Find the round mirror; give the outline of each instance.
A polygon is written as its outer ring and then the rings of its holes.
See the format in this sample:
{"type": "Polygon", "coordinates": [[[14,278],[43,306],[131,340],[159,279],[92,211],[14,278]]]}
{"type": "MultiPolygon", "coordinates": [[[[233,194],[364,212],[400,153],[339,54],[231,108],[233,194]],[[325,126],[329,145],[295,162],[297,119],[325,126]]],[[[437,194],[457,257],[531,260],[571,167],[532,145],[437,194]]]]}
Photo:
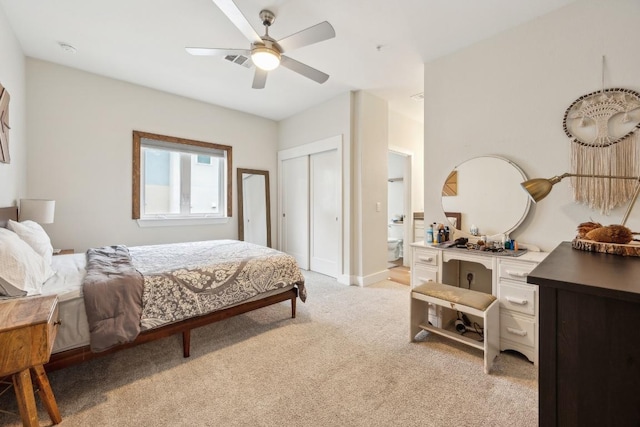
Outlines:
{"type": "Polygon", "coordinates": [[[456,166],[447,178],[442,191],[442,207],[452,226],[466,233],[470,233],[473,226],[477,227],[477,234],[489,236],[513,232],[524,220],[530,207],[530,199],[519,184],[527,179],[523,171],[514,163],[504,158],[493,156],[481,156],[466,161],[456,166]],[[460,224],[454,224],[454,217],[459,217],[460,224]]]}

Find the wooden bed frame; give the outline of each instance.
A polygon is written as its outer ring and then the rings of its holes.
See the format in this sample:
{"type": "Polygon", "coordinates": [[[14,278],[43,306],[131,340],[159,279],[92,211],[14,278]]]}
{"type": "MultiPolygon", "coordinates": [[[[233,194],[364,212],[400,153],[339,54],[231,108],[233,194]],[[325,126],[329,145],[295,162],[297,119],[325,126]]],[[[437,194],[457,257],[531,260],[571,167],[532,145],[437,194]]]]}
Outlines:
{"type": "Polygon", "coordinates": [[[117,346],[105,351],[96,353],[91,351],[89,345],[57,353],[52,354],[50,360],[45,366],[47,372],[60,369],[109,354],[141,344],[170,336],[182,332],[183,348],[183,356],[186,358],[190,356],[190,333],[192,329],[225,319],[287,300],[291,300],[291,317],[296,318],[296,300],[299,290],[295,287],[284,292],[261,299],[248,302],[200,316],[187,319],[142,332],[138,336],[133,342],[117,346]]]}
{"type": "MultiPolygon", "coordinates": [[[[289,290],[260,299],[247,302],[224,309],[141,332],[135,340],[129,343],[117,346],[105,351],[96,353],[91,351],[89,346],[80,347],[52,354],[49,361],[45,366],[47,372],[60,369],[109,354],[144,343],[167,337],[178,333],[182,333],[183,349],[183,354],[185,358],[190,356],[190,333],[192,329],[203,326],[238,315],[291,299],[291,317],[296,318],[296,300],[298,296],[298,289],[294,287],[289,290]]],[[[17,207],[0,208],[0,227],[5,227],[9,219],[18,220],[18,211],[17,207]]]]}

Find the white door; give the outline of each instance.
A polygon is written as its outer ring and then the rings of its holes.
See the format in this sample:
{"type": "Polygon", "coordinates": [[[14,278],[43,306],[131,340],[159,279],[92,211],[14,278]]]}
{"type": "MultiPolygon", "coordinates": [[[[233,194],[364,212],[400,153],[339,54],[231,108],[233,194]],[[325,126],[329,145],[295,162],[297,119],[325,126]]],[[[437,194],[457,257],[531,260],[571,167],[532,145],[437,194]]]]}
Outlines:
{"type": "Polygon", "coordinates": [[[300,268],[309,270],[309,156],[302,156],[282,161],[281,165],[282,211],[281,225],[282,235],[281,250],[295,257],[300,268]]]}
{"type": "Polygon", "coordinates": [[[338,168],[337,149],[310,155],[310,239],[310,270],[334,277],[338,276],[339,257],[340,253],[340,223],[339,218],[340,212],[338,178],[339,174],[338,168]]]}

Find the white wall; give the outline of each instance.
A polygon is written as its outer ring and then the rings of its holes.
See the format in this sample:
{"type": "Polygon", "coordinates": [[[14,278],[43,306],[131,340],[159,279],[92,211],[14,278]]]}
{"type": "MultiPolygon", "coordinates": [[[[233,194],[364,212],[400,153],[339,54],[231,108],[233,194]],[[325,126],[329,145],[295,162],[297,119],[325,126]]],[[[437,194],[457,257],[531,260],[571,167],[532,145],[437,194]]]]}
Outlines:
{"type": "MultiPolygon", "coordinates": [[[[424,130],[423,123],[417,121],[394,110],[389,110],[389,145],[390,149],[399,149],[404,153],[412,153],[411,199],[412,209],[415,212],[422,212],[424,204],[424,130]]],[[[405,212],[406,215],[412,218],[412,212],[405,212]]]]}
{"type": "Polygon", "coordinates": [[[369,284],[387,278],[387,169],[388,147],[388,107],[387,102],[366,92],[358,91],[355,98],[354,130],[354,174],[355,186],[354,197],[357,206],[354,218],[357,224],[359,246],[356,250],[357,257],[357,268],[360,284],[369,284]],[[380,203],[380,210],[376,207],[380,203]]]}
{"type": "MultiPolygon", "coordinates": [[[[28,59],[26,67],[29,134],[28,178],[29,196],[56,199],[56,220],[47,229],[55,246],[83,251],[90,247],[120,243],[130,245],[227,238],[237,238],[237,193],[235,167],[242,167],[269,170],[275,177],[276,167],[277,123],[247,114],[33,59],[28,59]],[[233,146],[233,218],[225,225],[140,228],[131,217],[131,184],[132,130],[137,130],[233,146]]],[[[270,191],[275,195],[275,183],[270,191]]]]}
{"type": "Polygon", "coordinates": [[[0,83],[8,92],[10,96],[9,113],[9,124],[11,128],[9,132],[9,141],[10,163],[0,163],[0,207],[15,206],[19,198],[27,196],[27,165],[26,122],[26,104],[25,59],[20,46],[9,24],[2,8],[0,8],[0,83]]]}
{"type": "Polygon", "coordinates": [[[343,141],[349,141],[351,137],[351,114],[352,94],[348,92],[278,122],[278,151],[321,140],[338,135],[344,135],[343,141]]]}
{"type": "MultiPolygon", "coordinates": [[[[500,155],[517,163],[529,177],[550,177],[570,170],[570,143],[562,128],[562,121],[565,110],[578,97],[601,88],[601,56],[606,55],[605,87],[620,87],[640,91],[640,58],[637,54],[637,42],[640,38],[640,3],[636,0],[585,0],[573,4],[451,55],[425,64],[425,173],[424,182],[425,218],[445,220],[439,205],[441,186],[450,170],[457,164],[472,157],[489,154],[500,155]]],[[[559,242],[573,239],[578,223],[591,219],[609,224],[621,221],[623,209],[618,209],[609,217],[602,218],[598,213],[573,202],[567,181],[556,185],[548,197],[533,207],[528,218],[511,237],[534,244],[551,251],[559,242]]],[[[636,207],[628,225],[635,230],[640,230],[640,207],[636,207]]],[[[487,205],[484,209],[500,209],[487,205]]]]}
{"type": "Polygon", "coordinates": [[[390,146],[414,154],[413,175],[413,209],[422,210],[423,188],[422,170],[423,136],[422,124],[388,109],[386,101],[364,92],[355,92],[341,95],[324,103],[279,122],[279,150],[285,149],[343,134],[344,159],[343,172],[345,179],[343,190],[344,216],[344,231],[349,238],[344,241],[345,267],[343,272],[350,283],[366,284],[379,278],[386,278],[387,172],[387,157],[390,146]],[[375,202],[381,202],[381,211],[376,213],[375,202]]]}
{"type": "MultiPolygon", "coordinates": [[[[351,283],[354,269],[353,260],[355,253],[352,245],[353,235],[352,217],[353,213],[351,161],[352,163],[352,125],[351,125],[353,94],[348,92],[327,101],[283,120],[278,123],[278,151],[283,150],[327,139],[338,135],[342,135],[343,157],[343,187],[342,191],[343,213],[343,250],[344,258],[342,276],[338,279],[342,282],[351,283]]],[[[272,196],[272,206],[277,204],[277,196],[272,196]]],[[[279,227],[279,222],[275,220],[275,224],[279,227]]],[[[272,214],[272,218],[278,216],[272,214]]]]}

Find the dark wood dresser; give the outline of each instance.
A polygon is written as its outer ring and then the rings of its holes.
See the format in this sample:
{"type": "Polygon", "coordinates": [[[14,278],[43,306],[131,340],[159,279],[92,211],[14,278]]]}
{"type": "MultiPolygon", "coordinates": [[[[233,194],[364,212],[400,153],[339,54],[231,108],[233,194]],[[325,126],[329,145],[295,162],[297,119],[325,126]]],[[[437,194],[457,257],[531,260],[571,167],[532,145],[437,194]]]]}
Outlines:
{"type": "Polygon", "coordinates": [[[539,425],[543,427],[555,426],[640,426],[640,258],[588,252],[572,249],[570,242],[563,242],[528,275],[527,282],[539,285],[539,425]]]}

